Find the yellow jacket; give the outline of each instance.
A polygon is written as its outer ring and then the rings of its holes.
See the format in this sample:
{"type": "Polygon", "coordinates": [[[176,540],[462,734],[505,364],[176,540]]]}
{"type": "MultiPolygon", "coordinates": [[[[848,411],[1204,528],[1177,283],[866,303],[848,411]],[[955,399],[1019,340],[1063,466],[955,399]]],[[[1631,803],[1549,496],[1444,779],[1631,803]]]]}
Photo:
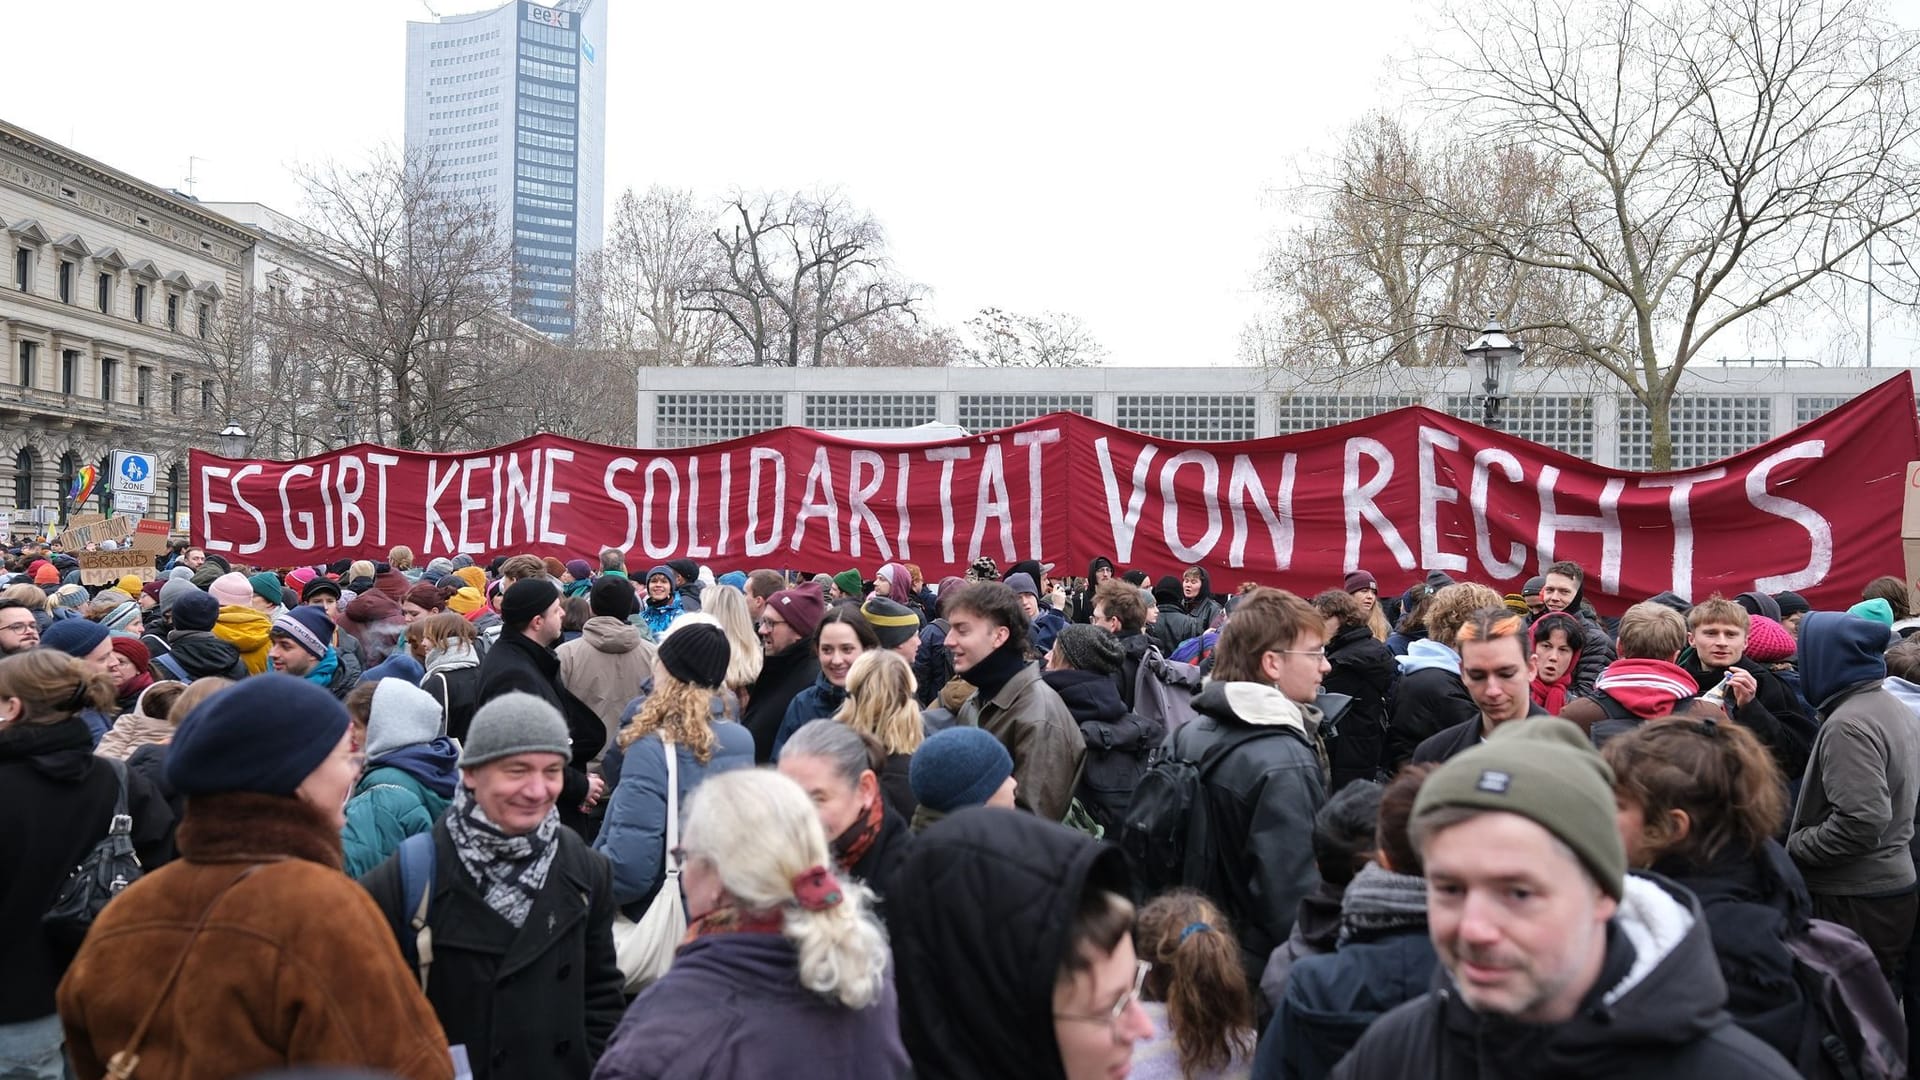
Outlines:
{"type": "Polygon", "coordinates": [[[250,675],[261,674],[269,665],[269,653],[271,622],[264,614],[248,607],[226,605],[221,607],[213,632],[215,636],[232,644],[239,651],[250,675]]]}

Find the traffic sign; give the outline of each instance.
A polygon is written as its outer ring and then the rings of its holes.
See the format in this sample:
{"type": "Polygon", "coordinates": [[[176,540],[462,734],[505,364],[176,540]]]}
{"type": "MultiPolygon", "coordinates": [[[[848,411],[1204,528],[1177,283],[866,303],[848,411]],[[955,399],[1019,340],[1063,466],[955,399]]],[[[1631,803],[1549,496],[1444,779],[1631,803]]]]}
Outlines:
{"type": "Polygon", "coordinates": [[[156,495],[155,463],[153,454],[122,450],[113,450],[111,460],[111,487],[116,499],[124,495],[156,495]]]}

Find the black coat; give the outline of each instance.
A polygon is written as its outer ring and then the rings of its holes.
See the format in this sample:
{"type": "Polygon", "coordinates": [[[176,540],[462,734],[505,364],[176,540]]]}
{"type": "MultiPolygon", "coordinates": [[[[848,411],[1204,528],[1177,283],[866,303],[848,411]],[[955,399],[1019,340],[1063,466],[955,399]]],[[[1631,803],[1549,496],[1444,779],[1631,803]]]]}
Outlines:
{"type": "Polygon", "coordinates": [[[483,704],[503,694],[516,691],[534,694],[558,709],[568,725],[573,757],[567,771],[558,803],[563,819],[578,828],[584,819],[578,810],[588,791],[586,766],[606,744],[606,725],[593,710],[560,685],[559,660],[552,650],[533,641],[522,633],[504,633],[480,664],[479,701],[483,704]]]}
{"type": "Polygon", "coordinates": [[[989,1077],[1052,1080],[1063,1077],[1050,1001],[1078,903],[1091,886],[1130,896],[1125,859],[1118,848],[1017,810],[970,806],[923,829],[894,871],[885,914],[894,955],[902,1037],[919,1080],[978,1080],[989,1077]]]}
{"type": "MultiPolygon", "coordinates": [[[[566,828],[556,834],[560,848],[524,925],[518,930],[488,907],[476,884],[460,865],[444,820],[434,826],[435,878],[427,921],[434,932],[428,996],[451,1045],[466,1045],[475,1080],[586,1080],[623,1012],[622,978],[616,963],[611,929],[615,912],[609,863],[566,828]]],[[[413,941],[397,854],[368,874],[361,882],[384,913],[399,942],[413,941]]]]}
{"type": "Polygon", "coordinates": [[[1793,1080],[1797,1072],[1773,1050],[1734,1024],[1723,1006],[1728,996],[1697,901],[1679,887],[1648,878],[1691,911],[1695,923],[1654,962],[1652,968],[1609,1003],[1602,999],[1625,985],[1635,961],[1634,948],[1617,924],[1608,929],[1606,955],[1599,978],[1573,1018],[1558,1025],[1524,1026],[1477,1014],[1464,1004],[1444,974],[1441,987],[1396,1008],[1378,1020],[1332,1074],[1336,1080],[1399,1079],[1412,1074],[1409,1063],[1418,1063],[1417,1075],[1448,1080],[1552,1077],[1558,1080],[1629,1077],[1635,1080],[1690,1080],[1727,1077],[1742,1080],[1793,1080]]]}
{"type": "Polygon", "coordinates": [[[1424,668],[1403,675],[1396,686],[1388,734],[1387,767],[1392,771],[1409,761],[1422,742],[1450,727],[1480,718],[1480,712],[1457,674],[1440,668],[1424,668]]]}
{"type": "Polygon", "coordinates": [[[447,735],[462,742],[466,740],[473,716],[481,701],[480,694],[481,668],[476,666],[445,669],[430,673],[421,681],[420,687],[441,703],[447,735]]]}
{"type": "Polygon", "coordinates": [[[766,654],[761,672],[752,688],[740,721],[754,735],[756,764],[765,764],[771,761],[773,744],[792,699],[815,682],[820,673],[818,661],[810,642],[803,641],[782,652],[766,654]]]}
{"type": "Polygon", "coordinates": [[[1758,856],[1726,853],[1709,864],[1695,867],[1663,859],[1653,868],[1693,892],[1701,902],[1718,964],[1729,989],[1728,1009],[1737,1024],[1793,1061],[1808,1025],[1817,1023],[1794,975],[1794,958],[1784,943],[1785,938],[1806,933],[1812,906],[1799,872],[1779,844],[1770,841],[1758,856]]]}
{"type": "Polygon", "coordinates": [[[1146,629],[1147,634],[1160,648],[1163,655],[1170,656],[1187,640],[1201,635],[1207,628],[1199,619],[1188,613],[1177,603],[1164,603],[1158,606],[1159,617],[1157,621],[1146,629]]]}
{"type": "Polygon", "coordinates": [[[1164,725],[1126,710],[1111,675],[1077,670],[1054,670],[1043,673],[1043,680],[1056,691],[1079,727],[1086,744],[1086,754],[1076,793],[1089,813],[1105,828],[1107,835],[1117,837],[1121,819],[1145,769],[1148,756],[1166,736],[1164,725]]]}
{"type": "Polygon", "coordinates": [[[216,676],[237,680],[246,678],[249,673],[237,647],[207,631],[175,629],[168,634],[168,654],[193,679],[216,676]]]}
{"type": "Polygon", "coordinates": [[[893,806],[887,805],[879,835],[857,863],[849,868],[849,872],[872,889],[878,900],[884,901],[889,888],[892,873],[909,848],[913,835],[909,827],[910,814],[896,813],[893,806]]]}
{"type": "MultiPolygon", "coordinates": [[[[0,945],[0,1025],[50,1017],[55,1011],[55,989],[72,960],[76,942],[60,942],[42,931],[40,921],[72,871],[108,832],[118,786],[112,769],[92,753],[92,738],[83,720],[72,718],[50,724],[11,724],[0,727],[0,821],[7,823],[0,830],[0,926],[4,926],[4,945],[0,945]]],[[[171,857],[174,819],[170,808],[138,773],[129,769],[127,794],[136,852],[144,870],[151,871],[171,857]]]]}
{"type": "MultiPolygon", "coordinates": [[[[1272,950],[1290,937],[1298,905],[1321,881],[1310,843],[1315,817],[1327,799],[1325,779],[1313,740],[1302,727],[1265,717],[1236,715],[1227,690],[1256,684],[1209,682],[1193,702],[1200,716],[1176,732],[1186,759],[1199,761],[1214,743],[1243,735],[1251,725],[1273,732],[1234,748],[1214,766],[1204,785],[1210,823],[1221,864],[1212,870],[1223,892],[1213,897],[1235,926],[1249,983],[1255,985],[1272,950]]],[[[1275,700],[1279,692],[1262,686],[1275,700]]]]}
{"type": "MultiPolygon", "coordinates": [[[[1474,719],[1446,729],[1421,742],[1411,758],[1412,763],[1419,764],[1444,762],[1478,745],[1485,740],[1481,730],[1485,719],[1476,712],[1474,719]]],[[[1546,709],[1534,704],[1529,704],[1527,717],[1551,715],[1546,709]]]]}
{"type": "MultiPolygon", "coordinates": [[[[1734,718],[1754,733],[1769,750],[1789,782],[1796,782],[1805,775],[1818,725],[1802,710],[1797,694],[1774,672],[1744,656],[1733,665],[1751,673],[1756,683],[1756,693],[1752,700],[1735,711],[1734,718]]],[[[1725,670],[1708,671],[1692,649],[1681,653],[1679,664],[1694,678],[1702,693],[1709,691],[1724,678],[1725,670]]]]}
{"type": "Polygon", "coordinates": [[[1347,695],[1353,700],[1338,720],[1336,737],[1327,740],[1332,792],[1355,780],[1374,779],[1385,760],[1389,701],[1399,672],[1394,654],[1363,625],[1344,628],[1325,646],[1330,669],[1321,682],[1327,692],[1347,695]]]}

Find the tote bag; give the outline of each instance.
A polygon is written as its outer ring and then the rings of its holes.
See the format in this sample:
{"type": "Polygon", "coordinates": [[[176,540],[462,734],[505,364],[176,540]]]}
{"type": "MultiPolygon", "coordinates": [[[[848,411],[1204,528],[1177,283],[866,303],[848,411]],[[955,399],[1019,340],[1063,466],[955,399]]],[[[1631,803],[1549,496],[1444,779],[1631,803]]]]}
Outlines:
{"type": "Polygon", "coordinates": [[[617,964],[625,979],[623,989],[630,998],[664,976],[687,932],[688,924],[679,882],[680,868],[673,854],[680,835],[677,752],[673,743],[663,737],[662,745],[667,767],[667,804],[666,829],[662,839],[664,872],[660,889],[638,923],[617,912],[613,928],[617,964]]]}

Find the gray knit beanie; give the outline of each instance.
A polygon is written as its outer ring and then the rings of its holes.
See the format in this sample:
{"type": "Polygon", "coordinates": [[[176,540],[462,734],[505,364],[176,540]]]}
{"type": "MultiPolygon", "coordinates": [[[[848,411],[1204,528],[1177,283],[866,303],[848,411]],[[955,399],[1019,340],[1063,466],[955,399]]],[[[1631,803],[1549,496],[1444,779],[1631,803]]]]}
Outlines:
{"type": "Polygon", "coordinates": [[[431,742],[442,734],[443,715],[440,703],[430,693],[399,678],[386,678],[375,684],[366,736],[365,753],[369,759],[378,759],[394,751],[431,742]]]}
{"type": "Polygon", "coordinates": [[[1465,807],[1512,813],[1532,820],[1567,845],[1582,862],[1602,889],[1617,900],[1622,894],[1627,859],[1616,823],[1612,770],[1577,726],[1563,719],[1542,716],[1501,724],[1486,741],[1450,760],[1430,774],[1420,788],[1412,814],[1416,823],[1431,811],[1445,807],[1465,807]]]}
{"type": "Polygon", "coordinates": [[[1075,670],[1106,674],[1119,670],[1124,660],[1124,650],[1112,633],[1105,628],[1081,624],[1073,624],[1062,630],[1056,638],[1053,648],[1060,653],[1061,660],[1066,666],[1075,670]]]}
{"type": "Polygon", "coordinates": [[[195,590],[189,575],[172,577],[160,588],[158,608],[162,614],[170,613],[174,602],[182,595],[195,590]]]}
{"type": "Polygon", "coordinates": [[[553,753],[571,759],[572,749],[567,726],[558,709],[540,697],[522,692],[510,692],[488,701],[475,712],[458,764],[463,769],[522,753],[553,753]]]}

